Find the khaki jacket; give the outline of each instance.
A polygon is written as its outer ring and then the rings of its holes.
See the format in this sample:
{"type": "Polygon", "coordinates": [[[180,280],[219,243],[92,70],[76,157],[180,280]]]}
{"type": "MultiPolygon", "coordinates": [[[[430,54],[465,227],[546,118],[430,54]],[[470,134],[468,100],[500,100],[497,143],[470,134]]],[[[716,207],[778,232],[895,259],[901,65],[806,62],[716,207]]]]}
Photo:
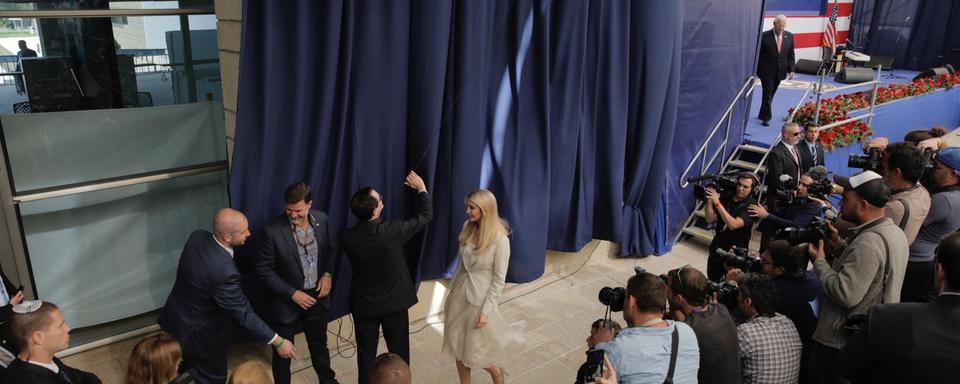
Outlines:
{"type": "MultiPolygon", "coordinates": [[[[464,258],[463,246],[459,249],[458,266],[450,284],[451,290],[457,289],[460,285],[464,285],[467,301],[474,306],[481,307],[481,313],[486,315],[497,306],[497,299],[504,288],[506,275],[509,263],[510,250],[509,237],[503,236],[480,254],[472,254],[464,258]]],[[[465,247],[474,247],[469,244],[465,247]]]]}

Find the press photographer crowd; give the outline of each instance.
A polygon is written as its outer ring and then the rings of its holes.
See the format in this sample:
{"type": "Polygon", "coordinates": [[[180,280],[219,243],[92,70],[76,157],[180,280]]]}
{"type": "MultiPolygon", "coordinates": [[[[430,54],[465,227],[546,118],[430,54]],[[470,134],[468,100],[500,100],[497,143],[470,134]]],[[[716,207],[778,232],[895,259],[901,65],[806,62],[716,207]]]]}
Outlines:
{"type": "Polygon", "coordinates": [[[704,220],[715,228],[705,273],[688,265],[658,276],[638,268],[624,287],[602,288],[598,298],[607,308],[604,318],[595,323],[588,341],[590,348],[577,376],[577,383],[954,383],[960,375],[960,133],[960,129],[949,133],[941,128],[911,131],[902,142],[892,143],[881,137],[864,144],[864,155],[851,155],[847,164],[853,176],[830,176],[818,138],[819,126],[788,123],[782,127],[780,140],[769,152],[764,180],[751,172],[730,172],[689,178],[689,182],[705,182],[695,190],[696,197],[704,202],[704,220]],[[620,310],[627,325],[621,331],[610,314],[620,310]],[[760,235],[759,248],[751,249],[754,228],[760,235]]]}

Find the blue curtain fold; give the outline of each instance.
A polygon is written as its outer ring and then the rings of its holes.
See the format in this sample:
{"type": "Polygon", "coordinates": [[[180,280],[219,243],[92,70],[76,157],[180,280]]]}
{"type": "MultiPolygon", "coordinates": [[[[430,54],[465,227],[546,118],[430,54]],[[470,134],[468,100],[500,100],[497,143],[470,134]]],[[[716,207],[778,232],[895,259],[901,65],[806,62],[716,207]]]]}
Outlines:
{"type": "MultiPolygon", "coordinates": [[[[694,208],[693,188],[680,189],[679,178],[685,168],[747,78],[755,73],[764,0],[731,1],[725,0],[684,0],[683,20],[679,94],[677,103],[676,132],[670,146],[670,153],[666,170],[666,178],[657,217],[662,217],[665,238],[660,238],[658,254],[670,251],[674,237],[680,232],[685,221],[694,208]]],[[[755,118],[748,106],[741,105],[733,109],[734,122],[731,127],[727,154],[740,143],[745,118],[755,118]]],[[[724,136],[722,127],[708,148],[715,150],[724,136]]],[[[719,159],[712,172],[726,159],[719,159]]]]}
{"type": "MultiPolygon", "coordinates": [[[[314,187],[314,207],[328,212],[334,231],[356,223],[348,208],[350,193],[365,185],[375,186],[385,198],[385,219],[401,219],[413,213],[413,194],[401,185],[406,171],[413,168],[424,177],[434,198],[435,219],[420,237],[407,244],[408,253],[421,256],[410,268],[421,280],[448,276],[457,256],[457,236],[465,219],[463,198],[471,189],[486,188],[497,194],[501,214],[513,227],[508,281],[529,282],[543,274],[545,249],[575,251],[594,238],[625,242],[630,254],[654,252],[664,216],[658,209],[671,144],[679,84],[682,13],[679,2],[567,1],[285,1],[245,0],[237,124],[230,188],[232,205],[247,214],[253,231],[283,209],[282,192],[289,183],[304,179],[314,187]]],[[[335,281],[334,314],[345,313],[350,272],[349,263],[339,262],[335,281]]]]}
{"type": "Polygon", "coordinates": [[[960,18],[960,2],[936,0],[859,0],[854,3],[850,39],[854,47],[872,55],[894,56],[894,68],[922,70],[950,63],[955,67],[960,67],[960,23],[955,22],[960,18]]]}

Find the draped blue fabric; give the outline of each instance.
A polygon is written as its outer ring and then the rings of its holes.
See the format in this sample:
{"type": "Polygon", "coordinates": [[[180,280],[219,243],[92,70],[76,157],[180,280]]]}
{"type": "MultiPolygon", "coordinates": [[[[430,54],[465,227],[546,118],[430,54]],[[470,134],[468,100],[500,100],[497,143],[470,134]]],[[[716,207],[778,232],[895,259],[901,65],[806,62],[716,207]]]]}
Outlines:
{"type": "MultiPolygon", "coordinates": [[[[314,207],[328,212],[334,231],[356,223],[348,207],[351,192],[370,184],[385,197],[384,219],[407,218],[415,207],[412,194],[401,183],[410,168],[423,175],[434,198],[435,219],[421,236],[408,243],[408,254],[421,256],[412,268],[420,280],[447,276],[457,256],[457,236],[465,219],[463,198],[471,189],[488,188],[497,195],[501,214],[513,227],[508,281],[529,282],[543,274],[545,249],[575,251],[594,238],[624,242],[624,253],[653,253],[662,237],[663,213],[658,210],[673,133],[679,78],[682,15],[680,2],[566,1],[285,1],[245,0],[237,124],[230,188],[232,205],[247,214],[253,231],[283,209],[282,193],[289,183],[304,179],[314,187],[314,207]]],[[[350,272],[348,263],[340,262],[335,279],[334,314],[345,311],[350,272]]]]}
{"type": "MultiPolygon", "coordinates": [[[[693,210],[695,202],[691,188],[679,188],[679,178],[685,168],[747,78],[755,73],[764,0],[735,1],[719,0],[685,0],[683,4],[683,18],[682,61],[680,71],[680,84],[676,123],[677,132],[672,142],[666,175],[665,190],[660,212],[665,218],[665,236],[657,253],[667,252],[671,249],[674,236],[679,233],[687,217],[693,210]]],[[[755,112],[749,111],[749,105],[734,108],[734,122],[730,130],[729,146],[731,150],[740,143],[744,118],[756,118],[755,112]]],[[[718,148],[717,143],[723,139],[725,127],[721,127],[710,148],[718,148]]],[[[722,164],[723,158],[715,163],[722,164]]],[[[699,171],[699,163],[694,168],[699,171]]]]}
{"type": "Polygon", "coordinates": [[[935,0],[859,0],[854,3],[850,39],[854,47],[872,55],[894,56],[894,68],[904,68],[914,70],[922,70],[950,63],[956,67],[960,67],[960,23],[956,22],[960,17],[960,2],[935,0]]]}

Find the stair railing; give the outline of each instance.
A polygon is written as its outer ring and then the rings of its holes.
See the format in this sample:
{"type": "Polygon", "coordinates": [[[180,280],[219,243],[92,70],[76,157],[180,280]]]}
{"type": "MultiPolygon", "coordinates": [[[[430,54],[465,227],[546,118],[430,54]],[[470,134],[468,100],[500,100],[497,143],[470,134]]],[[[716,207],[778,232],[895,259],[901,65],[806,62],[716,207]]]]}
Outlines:
{"type": "Polygon", "coordinates": [[[736,95],[731,101],[725,111],[692,158],[679,178],[679,187],[686,188],[690,185],[687,180],[694,165],[699,159],[701,163],[698,175],[705,173],[713,164],[717,158],[726,159],[725,155],[727,148],[732,120],[732,112],[737,103],[743,100],[748,100],[754,89],[755,76],[749,76],[736,95]],[[710,157],[708,162],[706,154],[707,150],[710,143],[724,124],[726,125],[724,133],[724,138],[719,142],[719,147],[710,157]]]}

